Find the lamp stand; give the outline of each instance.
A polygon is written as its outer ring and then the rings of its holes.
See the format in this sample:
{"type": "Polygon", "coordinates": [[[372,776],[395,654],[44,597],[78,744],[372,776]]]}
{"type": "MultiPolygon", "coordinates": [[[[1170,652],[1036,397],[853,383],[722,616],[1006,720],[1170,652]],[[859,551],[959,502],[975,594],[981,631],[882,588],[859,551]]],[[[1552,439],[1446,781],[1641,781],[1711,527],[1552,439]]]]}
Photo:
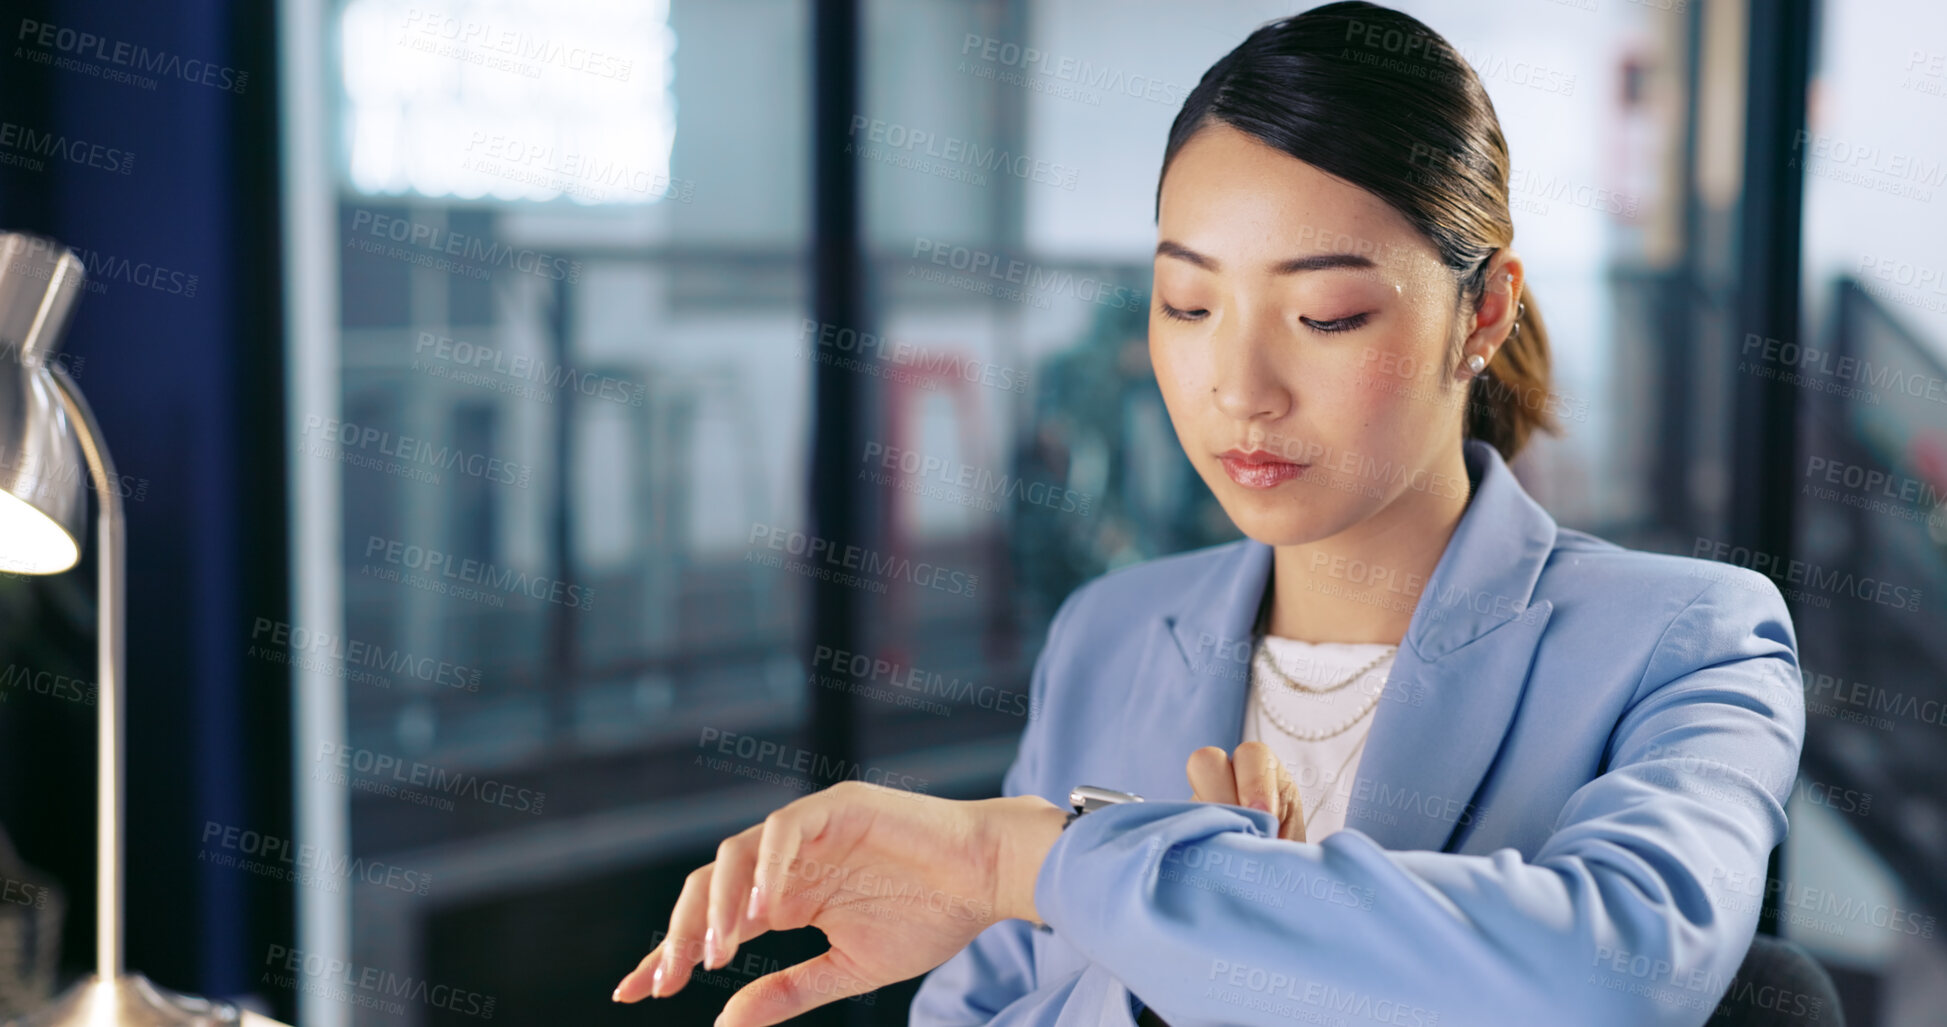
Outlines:
{"type": "Polygon", "coordinates": [[[158,987],[139,973],[127,973],[123,966],[124,689],[124,526],[119,481],[91,409],[63,368],[50,361],[46,366],[55,379],[93,480],[98,505],[98,627],[97,934],[97,973],[73,985],[49,1005],[16,1022],[22,1027],[225,1027],[231,1025],[276,1023],[227,1003],[180,995],[158,987]]]}

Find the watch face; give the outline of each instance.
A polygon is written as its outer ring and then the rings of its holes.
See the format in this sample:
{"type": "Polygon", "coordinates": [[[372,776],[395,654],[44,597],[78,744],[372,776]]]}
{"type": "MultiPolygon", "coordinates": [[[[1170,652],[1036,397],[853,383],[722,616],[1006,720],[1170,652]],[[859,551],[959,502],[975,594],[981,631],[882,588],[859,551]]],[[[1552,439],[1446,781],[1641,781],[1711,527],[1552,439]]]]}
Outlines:
{"type": "Polygon", "coordinates": [[[1071,790],[1070,803],[1079,812],[1086,812],[1109,805],[1143,801],[1140,795],[1095,786],[1081,785],[1071,790]]]}

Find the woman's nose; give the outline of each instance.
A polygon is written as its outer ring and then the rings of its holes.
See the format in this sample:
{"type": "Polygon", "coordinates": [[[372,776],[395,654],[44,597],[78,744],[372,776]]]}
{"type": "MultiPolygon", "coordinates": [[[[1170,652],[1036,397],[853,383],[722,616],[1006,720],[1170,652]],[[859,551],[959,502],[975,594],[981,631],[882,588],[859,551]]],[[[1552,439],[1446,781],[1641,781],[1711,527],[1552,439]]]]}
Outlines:
{"type": "Polygon", "coordinates": [[[1294,397],[1266,358],[1264,342],[1246,329],[1233,338],[1214,340],[1213,357],[1212,399],[1217,409],[1227,417],[1241,421],[1280,418],[1291,410],[1294,397]]]}

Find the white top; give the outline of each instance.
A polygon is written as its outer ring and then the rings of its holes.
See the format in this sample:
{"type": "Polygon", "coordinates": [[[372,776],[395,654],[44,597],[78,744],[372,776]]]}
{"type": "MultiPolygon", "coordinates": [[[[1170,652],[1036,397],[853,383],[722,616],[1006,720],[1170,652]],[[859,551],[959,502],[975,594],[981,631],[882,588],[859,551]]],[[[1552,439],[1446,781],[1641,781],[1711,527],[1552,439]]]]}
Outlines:
{"type": "Polygon", "coordinates": [[[1366,741],[1397,647],[1378,644],[1317,643],[1266,635],[1253,658],[1242,741],[1261,740],[1280,758],[1301,796],[1307,826],[1305,840],[1315,842],[1341,829],[1366,741]],[[1326,693],[1300,692],[1266,671],[1259,663],[1264,655],[1285,675],[1312,688],[1330,688],[1343,682],[1358,669],[1380,661],[1344,687],[1326,693]],[[1315,741],[1301,740],[1277,725],[1277,721],[1308,735],[1327,731],[1358,715],[1357,721],[1339,735],[1315,741]],[[1266,705],[1276,714],[1276,721],[1266,711],[1266,705]]]}

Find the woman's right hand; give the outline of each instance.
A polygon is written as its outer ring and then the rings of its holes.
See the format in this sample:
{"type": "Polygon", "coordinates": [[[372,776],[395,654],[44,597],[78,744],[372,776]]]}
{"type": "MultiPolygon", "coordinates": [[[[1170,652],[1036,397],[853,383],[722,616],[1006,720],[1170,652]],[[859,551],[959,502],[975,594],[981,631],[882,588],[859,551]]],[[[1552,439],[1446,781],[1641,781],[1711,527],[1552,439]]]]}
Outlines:
{"type": "Polygon", "coordinates": [[[1035,795],[960,802],[848,780],[796,800],[718,846],[718,859],[694,871],[686,882],[663,940],[615,989],[614,999],[626,1003],[680,992],[700,962],[707,971],[724,967],[741,944],[766,932],[813,926],[825,934],[831,948],[817,957],[759,978],[735,992],[718,1022],[729,1027],[767,1027],[834,1001],[924,974],[959,952],[989,925],[1006,918],[1038,919],[1032,894],[1040,866],[1066,822],[1065,812],[1035,795]]]}
{"type": "Polygon", "coordinates": [[[1279,822],[1279,839],[1305,841],[1304,817],[1300,795],[1279,759],[1266,744],[1259,740],[1240,743],[1232,755],[1215,746],[1206,746],[1192,753],[1185,767],[1195,800],[1250,807],[1271,813],[1279,822]]]}

